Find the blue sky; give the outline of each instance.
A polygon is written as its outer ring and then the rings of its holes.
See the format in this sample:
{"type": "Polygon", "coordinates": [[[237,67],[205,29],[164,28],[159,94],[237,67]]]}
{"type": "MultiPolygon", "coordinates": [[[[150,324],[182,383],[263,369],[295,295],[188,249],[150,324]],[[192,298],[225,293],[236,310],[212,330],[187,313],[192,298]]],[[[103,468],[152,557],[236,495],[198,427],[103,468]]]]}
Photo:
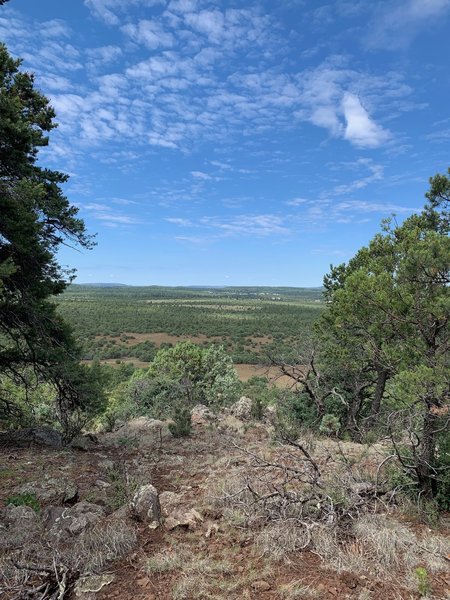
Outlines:
{"type": "Polygon", "coordinates": [[[12,0],[0,9],[0,37],[36,76],[36,84],[50,97],[60,126],[52,134],[49,148],[41,152],[42,163],[71,174],[66,195],[78,206],[90,232],[97,232],[97,247],[89,253],[63,249],[59,260],[78,269],[78,282],[112,281],[132,284],[191,285],[320,285],[329,265],[347,260],[378,231],[380,220],[395,211],[399,221],[422,206],[429,176],[446,170],[450,163],[450,28],[450,0],[337,0],[329,2],[302,0],[65,0],[12,0]]]}

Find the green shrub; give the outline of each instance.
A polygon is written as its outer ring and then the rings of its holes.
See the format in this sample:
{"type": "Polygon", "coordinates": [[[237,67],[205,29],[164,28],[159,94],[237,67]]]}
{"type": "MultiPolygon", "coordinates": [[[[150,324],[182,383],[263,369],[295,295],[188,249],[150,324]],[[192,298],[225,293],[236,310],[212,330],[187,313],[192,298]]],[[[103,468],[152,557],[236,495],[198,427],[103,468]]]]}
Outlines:
{"type": "Polygon", "coordinates": [[[277,419],[275,425],[277,436],[286,437],[295,439],[306,429],[313,429],[317,427],[317,413],[315,407],[311,405],[310,400],[306,394],[284,390],[281,391],[278,402],[277,419]]]}
{"type": "Polygon", "coordinates": [[[322,419],[319,427],[319,431],[327,435],[333,436],[337,436],[340,430],[341,424],[337,416],[328,413],[324,415],[322,419]]]}
{"type": "Polygon", "coordinates": [[[26,492],[9,497],[6,501],[6,505],[21,506],[26,506],[32,508],[36,512],[40,512],[40,505],[38,500],[35,494],[30,492],[26,492]]]}
{"type": "Polygon", "coordinates": [[[192,430],[191,413],[189,407],[177,407],[174,411],[172,418],[174,422],[169,424],[169,429],[173,436],[177,438],[189,436],[192,430]]]}
{"type": "Polygon", "coordinates": [[[418,591],[421,597],[428,596],[431,590],[430,582],[428,573],[426,569],[422,567],[417,567],[414,572],[417,580],[418,587],[418,591]]]}
{"type": "Polygon", "coordinates": [[[447,511],[450,511],[450,435],[447,430],[442,435],[438,443],[438,449],[437,466],[439,470],[439,474],[437,478],[437,482],[436,501],[440,508],[447,511]]]}

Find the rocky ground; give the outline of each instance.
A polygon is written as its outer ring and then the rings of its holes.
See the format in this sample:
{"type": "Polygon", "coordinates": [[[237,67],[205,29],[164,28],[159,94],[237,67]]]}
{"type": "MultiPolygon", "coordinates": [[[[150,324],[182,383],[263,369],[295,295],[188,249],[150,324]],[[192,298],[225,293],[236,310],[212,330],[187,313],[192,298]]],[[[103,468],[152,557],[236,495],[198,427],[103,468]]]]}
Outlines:
{"type": "Polygon", "coordinates": [[[273,444],[270,425],[251,423],[245,401],[219,419],[200,406],[193,414],[194,429],[190,438],[174,439],[163,422],[140,417],[110,434],[80,437],[71,448],[42,446],[42,439],[29,443],[3,439],[0,451],[0,596],[5,598],[164,599],[171,600],[194,599],[382,599],[450,598],[450,537],[445,518],[435,530],[421,523],[410,506],[406,512],[382,486],[379,466],[388,455],[381,444],[370,447],[325,440],[302,439],[297,447],[273,444]]]}

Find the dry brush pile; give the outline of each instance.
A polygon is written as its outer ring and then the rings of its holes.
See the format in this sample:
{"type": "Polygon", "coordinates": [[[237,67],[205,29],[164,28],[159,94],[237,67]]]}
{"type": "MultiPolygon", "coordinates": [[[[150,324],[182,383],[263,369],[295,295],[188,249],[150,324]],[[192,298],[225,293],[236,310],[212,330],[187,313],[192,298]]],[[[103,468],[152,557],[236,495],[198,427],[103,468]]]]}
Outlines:
{"type": "Polygon", "coordinates": [[[430,586],[432,577],[447,572],[450,565],[450,541],[447,537],[423,528],[415,532],[399,521],[400,510],[395,493],[389,491],[385,476],[386,456],[379,456],[380,448],[368,458],[350,457],[339,443],[328,447],[320,445],[317,453],[306,444],[291,439],[278,446],[257,451],[235,446],[244,459],[229,477],[225,478],[215,496],[215,501],[224,508],[224,514],[234,525],[254,532],[256,548],[260,554],[275,560],[289,560],[299,552],[307,550],[319,556],[325,565],[340,573],[346,571],[394,583],[411,589],[430,586]],[[362,463],[371,463],[371,468],[361,467],[362,463]]]}

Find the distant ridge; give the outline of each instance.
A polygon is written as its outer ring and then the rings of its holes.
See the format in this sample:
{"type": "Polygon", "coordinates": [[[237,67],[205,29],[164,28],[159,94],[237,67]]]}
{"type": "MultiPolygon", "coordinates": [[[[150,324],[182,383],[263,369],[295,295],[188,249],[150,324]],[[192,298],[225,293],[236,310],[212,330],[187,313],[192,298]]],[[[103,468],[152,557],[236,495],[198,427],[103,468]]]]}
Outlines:
{"type": "Polygon", "coordinates": [[[85,287],[105,287],[103,288],[112,287],[130,287],[126,284],[118,283],[112,283],[104,282],[106,283],[99,282],[101,283],[76,283],[71,285],[77,285],[85,287]]]}
{"type": "Polygon", "coordinates": [[[161,286],[156,284],[144,285],[102,282],[96,283],[90,283],[77,282],[70,285],[72,286],[103,288],[116,287],[152,288],[165,289],[184,289],[191,290],[189,289],[207,290],[211,289],[224,290],[240,289],[244,290],[257,289],[261,290],[265,289],[270,290],[324,290],[323,286],[267,286],[263,285],[259,286],[211,285],[185,285],[161,286]]]}

